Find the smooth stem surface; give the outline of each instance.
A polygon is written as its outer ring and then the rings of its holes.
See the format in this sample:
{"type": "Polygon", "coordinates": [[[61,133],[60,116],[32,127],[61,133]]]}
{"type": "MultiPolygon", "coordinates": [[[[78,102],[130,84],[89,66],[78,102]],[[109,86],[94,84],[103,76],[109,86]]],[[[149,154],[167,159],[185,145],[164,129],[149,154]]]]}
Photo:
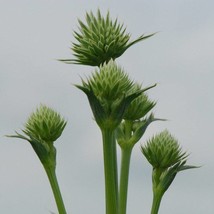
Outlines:
{"type": "Polygon", "coordinates": [[[114,131],[113,131],[109,129],[104,129],[106,130],[102,130],[103,144],[104,165],[105,181],[105,186],[106,206],[106,214],[118,214],[118,184],[117,171],[116,144],[115,140],[114,131]]]}
{"type": "Polygon", "coordinates": [[[161,201],[163,195],[157,191],[153,193],[153,201],[152,205],[151,214],[158,214],[159,209],[161,201]]]}
{"type": "Polygon", "coordinates": [[[119,214],[126,214],[127,201],[128,187],[129,173],[130,163],[132,148],[128,148],[126,149],[122,149],[121,160],[121,164],[120,181],[119,199],[119,214]]]}
{"type": "Polygon", "coordinates": [[[54,168],[46,167],[45,168],[52,190],[54,195],[58,210],[59,214],[66,214],[65,206],[64,205],[60,190],[54,168]]]}

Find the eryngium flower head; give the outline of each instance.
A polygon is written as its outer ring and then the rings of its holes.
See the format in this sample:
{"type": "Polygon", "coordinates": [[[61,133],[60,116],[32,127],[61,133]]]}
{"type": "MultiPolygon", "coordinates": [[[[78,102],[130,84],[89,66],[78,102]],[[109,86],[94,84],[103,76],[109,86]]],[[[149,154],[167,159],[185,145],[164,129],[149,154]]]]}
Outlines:
{"type": "Polygon", "coordinates": [[[182,152],[182,150],[176,139],[166,130],[155,136],[150,140],[148,141],[146,145],[141,147],[142,151],[142,152],[147,159],[150,164],[155,168],[166,169],[172,166],[185,160],[188,155],[184,152],[182,152]]]}
{"type": "MultiPolygon", "coordinates": [[[[131,103],[125,112],[124,117],[124,119],[128,120],[132,120],[132,121],[141,119],[142,118],[157,104],[154,102],[149,100],[148,96],[144,93],[142,93],[142,94],[132,101],[131,103]]],[[[131,93],[142,90],[141,86],[137,84],[135,84],[133,88],[132,86],[131,93]]]]}
{"type": "Polygon", "coordinates": [[[153,34],[145,36],[143,35],[131,42],[129,42],[130,38],[130,34],[126,33],[126,28],[123,27],[123,25],[118,23],[117,18],[114,22],[110,18],[109,11],[106,16],[107,17],[103,17],[100,12],[99,9],[96,16],[91,12],[86,14],[86,24],[79,20],[79,34],[75,30],[74,35],[78,43],[73,43],[72,49],[76,58],[77,59],[70,59],[60,60],[69,63],[82,64],[84,65],[99,66],[106,62],[107,62],[111,59],[115,59],[120,56],[131,46],[136,43],[152,36],[153,34]]]}
{"type": "Polygon", "coordinates": [[[66,125],[66,123],[64,119],[56,112],[52,109],[44,105],[41,105],[35,112],[31,114],[26,124],[25,123],[25,128],[24,133],[30,137],[32,139],[34,139],[38,141],[53,142],[58,139],[61,135],[66,125]]]}
{"type": "Polygon", "coordinates": [[[93,73],[91,78],[89,79],[87,84],[90,85],[90,86],[93,91],[95,95],[104,105],[108,103],[110,104],[114,102],[118,99],[120,99],[126,95],[133,85],[133,83],[128,76],[121,67],[117,66],[117,64],[112,60],[111,60],[107,63],[103,63],[105,64],[101,66],[99,70],[95,70],[95,72],[93,73]]]}

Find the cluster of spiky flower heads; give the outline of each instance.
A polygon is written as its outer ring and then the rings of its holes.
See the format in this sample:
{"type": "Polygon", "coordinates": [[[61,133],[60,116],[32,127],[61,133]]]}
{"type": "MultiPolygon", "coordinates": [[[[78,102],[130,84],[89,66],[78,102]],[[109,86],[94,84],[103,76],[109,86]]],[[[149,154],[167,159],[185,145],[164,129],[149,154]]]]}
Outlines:
{"type": "Polygon", "coordinates": [[[130,34],[126,33],[126,28],[123,27],[123,25],[118,23],[117,18],[114,22],[110,18],[109,11],[106,16],[107,17],[103,17],[98,9],[96,17],[92,12],[86,14],[86,24],[79,20],[79,29],[80,33],[75,31],[74,35],[78,43],[73,43],[72,49],[76,58],[77,59],[70,59],[60,60],[68,63],[72,63],[86,65],[95,66],[99,66],[106,62],[107,62],[111,59],[115,59],[122,55],[129,47],[136,43],[152,36],[153,34],[148,35],[144,36],[144,34],[135,40],[130,42],[130,34]]]}
{"type": "MultiPolygon", "coordinates": [[[[135,99],[134,99],[126,110],[124,115],[124,119],[127,120],[133,120],[131,121],[139,120],[145,116],[149,111],[153,109],[153,108],[156,104],[156,102],[149,100],[148,96],[144,93],[140,93],[142,94],[135,99]]],[[[133,93],[142,90],[142,88],[138,83],[134,84],[130,92],[131,93],[133,93]]]]}
{"type": "Polygon", "coordinates": [[[51,143],[57,140],[61,135],[66,125],[66,123],[64,119],[56,112],[52,109],[44,105],[41,105],[40,107],[36,109],[36,111],[31,114],[26,124],[25,125],[24,133],[31,138],[36,140],[39,141],[41,140],[47,142],[51,142],[51,143]]]}
{"type": "Polygon", "coordinates": [[[152,139],[148,141],[146,145],[141,147],[142,151],[142,152],[148,161],[153,167],[154,168],[166,169],[173,166],[174,165],[182,162],[186,159],[188,155],[187,156],[186,152],[182,152],[182,150],[178,143],[178,141],[166,130],[153,137],[152,139]]]}
{"type": "MultiPolygon", "coordinates": [[[[111,121],[115,125],[119,123],[123,118],[124,112],[127,107],[136,97],[140,95],[142,91],[134,91],[132,94],[133,81],[129,77],[124,71],[124,70],[117,65],[112,59],[108,63],[104,63],[99,69],[97,69],[87,81],[82,81],[82,86],[76,86],[80,89],[85,92],[88,97],[90,104],[96,120],[99,125],[104,121],[111,121]]],[[[104,126],[104,124],[101,125],[104,126]]]]}

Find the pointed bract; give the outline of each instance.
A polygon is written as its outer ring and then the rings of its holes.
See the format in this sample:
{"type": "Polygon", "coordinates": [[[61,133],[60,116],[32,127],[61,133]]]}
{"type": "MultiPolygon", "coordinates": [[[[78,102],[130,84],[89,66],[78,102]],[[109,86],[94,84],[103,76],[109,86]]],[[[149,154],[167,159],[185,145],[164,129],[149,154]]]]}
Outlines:
{"type": "MultiPolygon", "coordinates": [[[[127,109],[124,115],[124,119],[127,120],[139,120],[145,116],[149,111],[153,109],[156,104],[156,102],[150,101],[148,97],[145,93],[141,93],[141,95],[137,97],[137,98],[133,100],[127,109]]],[[[131,90],[132,93],[138,91],[139,91],[142,89],[140,85],[139,84],[135,84],[134,87],[133,86],[131,90]]]]}

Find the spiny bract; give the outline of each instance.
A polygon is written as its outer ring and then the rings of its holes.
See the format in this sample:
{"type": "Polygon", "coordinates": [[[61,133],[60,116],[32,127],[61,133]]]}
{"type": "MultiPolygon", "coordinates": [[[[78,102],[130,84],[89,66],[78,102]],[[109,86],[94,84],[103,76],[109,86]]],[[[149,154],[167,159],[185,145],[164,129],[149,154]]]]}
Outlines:
{"type": "Polygon", "coordinates": [[[49,142],[53,142],[60,137],[65,127],[66,123],[64,119],[56,112],[52,109],[44,105],[41,105],[35,112],[31,114],[26,124],[25,125],[25,130],[23,130],[25,134],[29,136],[30,138],[35,139],[38,141],[43,140],[41,141],[49,142]]]}
{"type": "MultiPolygon", "coordinates": [[[[144,93],[142,93],[142,94],[132,101],[128,108],[126,110],[124,115],[124,119],[129,120],[138,120],[144,117],[156,104],[156,103],[149,100],[148,96],[144,93]]],[[[143,89],[141,87],[140,85],[136,83],[132,88],[130,92],[131,93],[137,92],[143,89]]]]}
{"type": "Polygon", "coordinates": [[[81,64],[85,65],[98,66],[102,65],[104,62],[108,62],[111,59],[115,59],[122,55],[129,47],[138,42],[150,37],[155,34],[146,35],[146,36],[143,35],[131,42],[129,42],[130,38],[130,34],[126,33],[126,28],[123,27],[123,24],[119,24],[117,20],[113,21],[110,18],[109,11],[104,19],[104,17],[101,14],[99,9],[96,16],[91,12],[86,14],[86,21],[85,25],[81,20],[78,20],[79,24],[79,33],[74,30],[74,36],[79,43],[72,43],[72,49],[76,58],[77,59],[68,59],[60,60],[68,63],[81,64]]]}
{"type": "Polygon", "coordinates": [[[153,167],[154,168],[158,168],[165,169],[185,160],[188,155],[184,152],[182,152],[181,148],[179,145],[177,140],[166,130],[155,136],[150,140],[148,141],[146,145],[141,147],[142,151],[142,152],[147,159],[153,167]]]}

